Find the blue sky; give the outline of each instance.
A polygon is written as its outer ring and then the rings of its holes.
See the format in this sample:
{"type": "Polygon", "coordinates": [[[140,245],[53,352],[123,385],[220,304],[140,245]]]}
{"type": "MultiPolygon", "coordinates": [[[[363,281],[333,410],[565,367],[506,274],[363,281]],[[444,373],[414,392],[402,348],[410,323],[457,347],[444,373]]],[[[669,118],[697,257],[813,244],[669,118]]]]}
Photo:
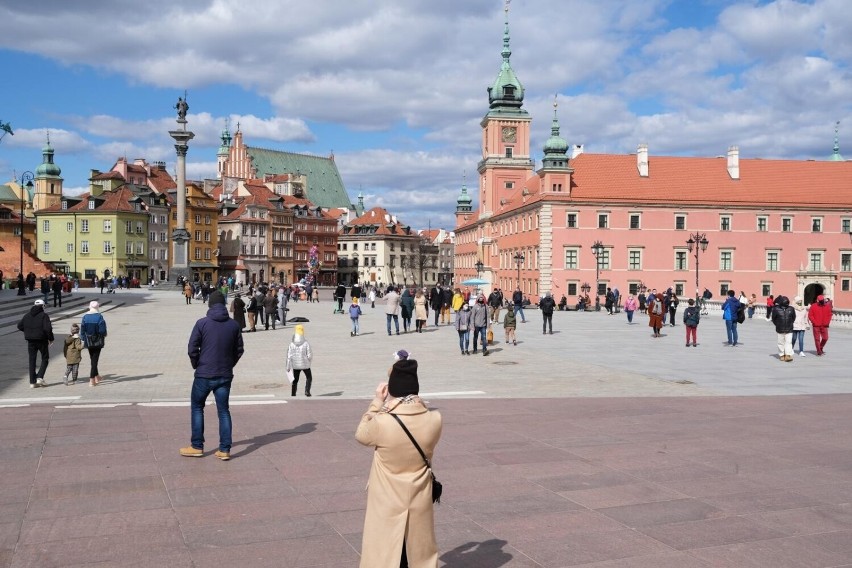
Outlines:
{"type": "MultiPolygon", "coordinates": [[[[0,141],[0,180],[37,168],[48,129],[69,192],[84,190],[90,169],[109,169],[118,157],[164,160],[173,171],[174,150],[167,131],[174,126],[174,103],[186,88],[189,93],[189,126],[196,134],[187,157],[189,178],[214,177],[218,136],[226,121],[239,122],[248,145],[327,155],[333,151],[352,201],[362,190],[367,206],[383,205],[411,225],[452,228],[454,203],[464,179],[473,187],[480,150],[480,120],[487,110],[487,89],[499,70],[504,16],[502,0],[331,1],[207,0],[179,3],[149,0],[142,11],[130,0],[85,4],[55,0],[0,3],[0,15],[8,32],[0,40],[0,65],[8,82],[0,94],[0,120],[11,123],[16,134],[0,141]]],[[[651,155],[720,155],[735,143],[744,157],[822,159],[832,152],[835,121],[840,121],[841,152],[852,158],[852,11],[845,0],[723,2],[718,0],[513,0],[510,5],[512,65],[526,89],[525,107],[533,116],[532,153],[538,162],[549,131],[553,96],[557,93],[562,137],[590,152],[633,153],[639,143],[648,143],[651,155]]]]}

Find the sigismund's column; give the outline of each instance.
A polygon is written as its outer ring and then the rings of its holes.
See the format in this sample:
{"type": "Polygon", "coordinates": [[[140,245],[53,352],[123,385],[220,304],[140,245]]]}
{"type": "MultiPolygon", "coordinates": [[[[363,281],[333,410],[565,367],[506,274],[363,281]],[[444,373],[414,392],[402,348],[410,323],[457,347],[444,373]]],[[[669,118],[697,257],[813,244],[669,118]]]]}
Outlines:
{"type": "Polygon", "coordinates": [[[194,139],[194,133],[186,130],[187,121],[186,116],[189,108],[187,103],[185,94],[183,98],[179,98],[176,106],[178,116],[177,121],[179,130],[169,131],[170,136],[174,139],[177,159],[176,167],[177,179],[176,198],[177,218],[176,226],[172,234],[173,249],[172,254],[172,265],[170,277],[178,278],[182,276],[191,281],[191,272],[188,261],[188,243],[190,239],[190,235],[186,228],[186,158],[189,140],[194,139]]]}

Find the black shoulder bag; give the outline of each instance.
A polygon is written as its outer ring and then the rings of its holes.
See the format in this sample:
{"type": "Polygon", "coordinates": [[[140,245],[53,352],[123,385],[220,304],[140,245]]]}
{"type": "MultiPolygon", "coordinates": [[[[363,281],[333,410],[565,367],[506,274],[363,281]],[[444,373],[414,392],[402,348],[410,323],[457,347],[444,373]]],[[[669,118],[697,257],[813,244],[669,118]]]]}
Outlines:
{"type": "Polygon", "coordinates": [[[429,470],[432,480],[432,499],[433,503],[440,503],[442,492],[442,484],[436,479],[429,461],[426,457],[425,454],[410,432],[398,416],[392,413],[389,413],[399,424],[405,432],[413,444],[420,454],[426,465],[429,470]]]}

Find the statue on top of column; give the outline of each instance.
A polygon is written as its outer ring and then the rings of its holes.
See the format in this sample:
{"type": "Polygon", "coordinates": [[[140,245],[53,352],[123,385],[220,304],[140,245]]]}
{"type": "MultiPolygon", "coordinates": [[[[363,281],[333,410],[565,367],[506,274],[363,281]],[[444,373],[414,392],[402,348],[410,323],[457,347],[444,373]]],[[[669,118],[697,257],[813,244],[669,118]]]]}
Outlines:
{"type": "Polygon", "coordinates": [[[187,113],[189,109],[189,107],[184,94],[184,97],[179,97],[178,101],[174,107],[177,110],[178,120],[185,121],[187,113]]]}

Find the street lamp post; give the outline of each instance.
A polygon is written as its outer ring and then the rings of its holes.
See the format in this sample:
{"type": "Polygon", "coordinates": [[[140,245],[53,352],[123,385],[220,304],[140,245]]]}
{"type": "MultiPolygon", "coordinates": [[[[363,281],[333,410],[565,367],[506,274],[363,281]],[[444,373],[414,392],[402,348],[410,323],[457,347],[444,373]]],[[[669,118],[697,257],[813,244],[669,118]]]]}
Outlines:
{"type": "Polygon", "coordinates": [[[520,290],[520,274],[521,264],[525,261],[525,257],[523,253],[517,252],[513,257],[514,262],[517,264],[517,269],[518,273],[517,280],[517,286],[520,290]]]}
{"type": "MultiPolygon", "coordinates": [[[[26,191],[33,189],[33,184],[34,174],[29,171],[24,171],[21,177],[21,182],[20,186],[21,196],[20,225],[20,274],[23,275],[24,261],[24,221],[26,197],[26,191]]],[[[19,286],[17,294],[18,296],[22,296],[26,295],[25,287],[19,286]]]]}
{"type": "Polygon", "coordinates": [[[600,302],[599,298],[600,288],[599,284],[600,262],[600,258],[606,246],[599,240],[593,244],[591,248],[596,260],[596,283],[595,290],[596,294],[595,303],[596,312],[600,310],[600,302]]]}
{"type": "Polygon", "coordinates": [[[689,252],[694,254],[695,260],[695,275],[696,297],[696,302],[698,305],[700,298],[699,273],[699,252],[705,252],[709,244],[705,233],[695,233],[690,235],[690,237],[686,242],[689,252]]]}

